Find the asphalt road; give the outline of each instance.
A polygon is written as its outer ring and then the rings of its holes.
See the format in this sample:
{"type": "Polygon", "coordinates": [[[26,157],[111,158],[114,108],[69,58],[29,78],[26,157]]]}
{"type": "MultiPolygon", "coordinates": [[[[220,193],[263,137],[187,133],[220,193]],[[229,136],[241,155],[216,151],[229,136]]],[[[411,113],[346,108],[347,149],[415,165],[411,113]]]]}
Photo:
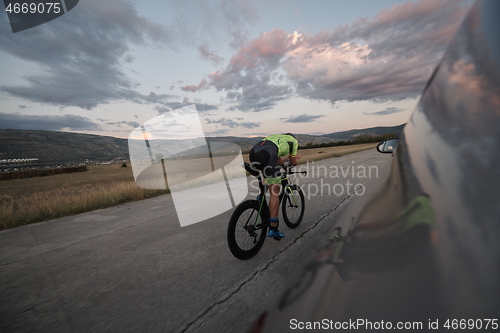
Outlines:
{"type": "Polygon", "coordinates": [[[268,238],[259,254],[251,260],[241,261],[231,255],[226,242],[226,230],[231,211],[203,222],[181,228],[170,195],[12,229],[0,232],[0,332],[136,332],[245,332],[262,311],[273,303],[285,286],[337,225],[349,226],[356,211],[375,193],[389,167],[392,156],[378,153],[374,150],[367,151],[317,162],[308,166],[309,175],[305,178],[298,177],[293,181],[302,186],[306,195],[306,212],[302,223],[297,229],[289,230],[283,222],[280,229],[288,235],[280,242],[268,238]]]}

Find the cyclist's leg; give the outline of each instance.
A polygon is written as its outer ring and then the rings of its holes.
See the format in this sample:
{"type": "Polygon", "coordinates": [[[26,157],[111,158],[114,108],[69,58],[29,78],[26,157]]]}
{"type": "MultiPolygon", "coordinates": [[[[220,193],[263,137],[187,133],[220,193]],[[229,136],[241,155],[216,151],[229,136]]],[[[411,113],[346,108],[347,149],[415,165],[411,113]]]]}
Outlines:
{"type": "MultiPolygon", "coordinates": [[[[268,184],[270,195],[270,201],[269,205],[270,217],[273,218],[277,219],[278,218],[279,210],[279,196],[281,189],[281,184],[270,184],[269,186],[268,184]]],[[[273,223],[271,223],[271,227],[278,227],[278,225],[277,224],[273,225],[273,223]]]]}
{"type": "Polygon", "coordinates": [[[278,228],[279,226],[279,220],[278,216],[279,212],[279,194],[281,190],[281,184],[269,184],[270,200],[269,206],[270,218],[269,231],[268,236],[273,238],[279,240],[284,237],[285,237],[285,233],[280,232],[278,228]]]}
{"type": "Polygon", "coordinates": [[[270,211],[270,227],[269,236],[277,239],[282,239],[286,234],[279,232],[279,222],[278,218],[279,210],[279,196],[281,189],[281,178],[280,173],[281,171],[277,154],[277,150],[275,151],[270,151],[270,157],[268,165],[264,168],[263,173],[270,192],[269,213],[270,211]]]}
{"type": "MultiPolygon", "coordinates": [[[[273,220],[278,218],[279,210],[279,196],[281,188],[281,169],[279,163],[279,159],[277,155],[277,151],[268,150],[269,154],[269,160],[266,166],[263,170],[263,174],[266,182],[268,186],[270,194],[270,201],[269,206],[270,216],[273,220]]],[[[271,228],[277,227],[277,225],[274,225],[271,221],[271,228]]]]}

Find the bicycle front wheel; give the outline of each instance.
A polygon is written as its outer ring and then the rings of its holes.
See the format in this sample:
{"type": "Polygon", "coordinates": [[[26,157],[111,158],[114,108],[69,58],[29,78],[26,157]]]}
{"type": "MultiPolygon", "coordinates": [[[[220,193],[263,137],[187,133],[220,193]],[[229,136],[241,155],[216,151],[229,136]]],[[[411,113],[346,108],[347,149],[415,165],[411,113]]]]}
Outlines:
{"type": "Polygon", "coordinates": [[[261,248],[267,235],[267,224],[263,222],[263,214],[259,215],[259,203],[255,200],[247,200],[240,204],[235,210],[232,215],[228,226],[227,237],[228,245],[231,252],[235,257],[242,260],[246,260],[251,258],[257,254],[261,248]]]}
{"type": "Polygon", "coordinates": [[[297,184],[293,184],[285,187],[284,191],[285,191],[282,203],[282,212],[284,221],[287,226],[292,229],[298,227],[302,220],[304,214],[305,208],[305,204],[304,195],[301,188],[297,184]]]}

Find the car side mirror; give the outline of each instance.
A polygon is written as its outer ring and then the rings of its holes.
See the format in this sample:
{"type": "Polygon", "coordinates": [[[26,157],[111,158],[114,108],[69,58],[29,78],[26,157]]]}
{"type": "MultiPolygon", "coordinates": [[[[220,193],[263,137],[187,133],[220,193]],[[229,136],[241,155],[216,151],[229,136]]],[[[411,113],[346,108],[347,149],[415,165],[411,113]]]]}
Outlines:
{"type": "Polygon", "coordinates": [[[383,153],[392,153],[396,150],[398,143],[399,139],[391,139],[379,143],[376,148],[378,152],[383,153]]]}

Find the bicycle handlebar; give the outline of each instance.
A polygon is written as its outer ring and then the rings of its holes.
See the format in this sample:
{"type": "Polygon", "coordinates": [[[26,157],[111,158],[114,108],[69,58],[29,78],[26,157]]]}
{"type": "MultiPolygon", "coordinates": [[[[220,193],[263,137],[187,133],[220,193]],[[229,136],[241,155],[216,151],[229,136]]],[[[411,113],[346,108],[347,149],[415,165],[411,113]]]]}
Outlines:
{"type": "Polygon", "coordinates": [[[305,176],[307,175],[307,171],[298,171],[296,172],[292,171],[289,169],[288,171],[287,169],[287,174],[303,174],[301,175],[305,176]]]}
{"type": "Polygon", "coordinates": [[[301,171],[295,172],[290,170],[296,166],[289,166],[289,161],[286,161],[283,166],[286,171],[286,174],[299,174],[299,173],[305,176],[307,175],[307,171],[301,171]]]}
{"type": "Polygon", "coordinates": [[[307,175],[307,171],[299,171],[297,172],[289,171],[286,173],[291,174],[301,174],[305,176],[307,175]]]}

